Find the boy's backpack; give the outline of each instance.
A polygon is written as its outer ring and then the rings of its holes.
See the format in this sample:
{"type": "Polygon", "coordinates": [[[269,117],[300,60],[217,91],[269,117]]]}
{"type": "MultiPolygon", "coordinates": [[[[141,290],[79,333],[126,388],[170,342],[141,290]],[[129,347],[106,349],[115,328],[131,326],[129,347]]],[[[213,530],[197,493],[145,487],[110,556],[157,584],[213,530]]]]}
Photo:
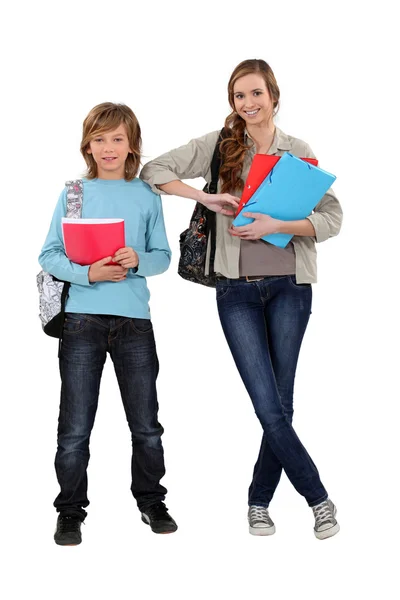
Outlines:
{"type": "MultiPolygon", "coordinates": [[[[216,278],[214,270],[214,264],[216,245],[216,213],[200,203],[196,203],[188,228],[180,234],[180,257],[178,265],[178,274],[184,279],[210,287],[216,287],[216,278]],[[209,274],[205,275],[206,258],[209,238],[210,240],[210,251],[209,274]]],[[[222,129],[219,136],[213,155],[211,163],[211,182],[202,189],[207,193],[216,194],[217,190],[221,161],[220,146],[221,141],[227,136],[226,130],[222,129]]]]}
{"type": "MultiPolygon", "coordinates": [[[[48,273],[42,270],[37,276],[37,283],[39,294],[39,301],[40,315],[43,331],[49,336],[61,339],[64,320],[65,304],[70,286],[70,282],[65,282],[60,280],[48,273]]],[[[83,184],[82,180],[66,181],[67,195],[67,210],[66,217],[71,218],[80,218],[82,213],[83,193],[83,184]]]]}

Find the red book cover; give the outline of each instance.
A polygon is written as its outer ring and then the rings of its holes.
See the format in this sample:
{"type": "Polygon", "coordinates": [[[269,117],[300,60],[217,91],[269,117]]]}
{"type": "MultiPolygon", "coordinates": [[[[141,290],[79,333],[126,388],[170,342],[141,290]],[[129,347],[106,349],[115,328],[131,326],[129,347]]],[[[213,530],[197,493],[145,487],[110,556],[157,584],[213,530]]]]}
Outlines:
{"type": "MultiPolygon", "coordinates": [[[[121,248],[125,247],[125,231],[123,219],[88,219],[62,218],[62,227],[65,251],[67,256],[72,262],[85,266],[89,265],[108,256],[114,256],[115,252],[121,248]]],[[[117,264],[111,262],[107,264],[117,264]]]]}
{"type": "MultiPolygon", "coordinates": [[[[281,157],[279,156],[260,154],[255,154],[249,172],[247,179],[245,183],[240,203],[235,216],[237,216],[254,193],[277,163],[281,157]]],[[[318,167],[318,160],[310,158],[303,158],[301,159],[318,167]]]]}

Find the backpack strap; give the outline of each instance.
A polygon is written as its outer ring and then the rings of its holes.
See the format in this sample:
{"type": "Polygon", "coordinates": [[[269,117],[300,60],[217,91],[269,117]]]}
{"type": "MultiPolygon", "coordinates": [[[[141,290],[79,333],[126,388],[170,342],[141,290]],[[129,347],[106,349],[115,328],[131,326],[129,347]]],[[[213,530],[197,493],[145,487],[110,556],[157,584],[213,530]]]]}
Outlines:
{"type": "MultiPolygon", "coordinates": [[[[224,127],[220,132],[217,143],[214,150],[211,163],[211,181],[205,190],[208,193],[213,194],[217,193],[220,165],[221,167],[221,160],[220,145],[221,141],[229,135],[229,132],[224,127]]],[[[210,249],[209,272],[210,276],[214,271],[214,264],[216,248],[216,213],[210,210],[208,216],[208,230],[211,237],[210,240],[210,249]]]]}
{"type": "MultiPolygon", "coordinates": [[[[83,205],[83,181],[79,179],[77,180],[72,180],[66,181],[65,186],[66,186],[67,204],[66,217],[71,218],[81,218],[83,205]]],[[[61,296],[60,325],[59,345],[58,352],[58,358],[60,356],[63,329],[65,314],[65,306],[69,291],[70,286],[70,282],[64,282],[61,296]]]]}
{"type": "Polygon", "coordinates": [[[219,176],[219,172],[221,164],[220,142],[227,137],[228,137],[229,133],[224,127],[220,132],[213,154],[210,167],[211,171],[211,181],[209,185],[207,185],[205,191],[211,194],[217,194],[217,189],[219,176]]]}
{"type": "Polygon", "coordinates": [[[67,189],[67,212],[66,216],[69,218],[81,218],[82,213],[83,195],[83,181],[80,179],[76,180],[71,180],[66,182],[65,185],[67,189]]]}

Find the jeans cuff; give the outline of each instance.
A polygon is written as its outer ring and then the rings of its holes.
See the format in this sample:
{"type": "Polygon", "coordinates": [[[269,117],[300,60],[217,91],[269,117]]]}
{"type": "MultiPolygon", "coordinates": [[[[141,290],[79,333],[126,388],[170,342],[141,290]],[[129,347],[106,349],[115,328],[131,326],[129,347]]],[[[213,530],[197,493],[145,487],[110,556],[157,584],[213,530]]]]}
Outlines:
{"type": "Polygon", "coordinates": [[[256,506],[260,507],[267,508],[269,507],[269,503],[261,502],[256,502],[258,501],[253,502],[249,500],[248,505],[249,506],[256,506]]]}
{"type": "Polygon", "coordinates": [[[323,502],[327,500],[328,498],[328,494],[325,494],[325,495],[316,501],[314,501],[308,502],[309,507],[314,507],[323,502]]]}
{"type": "Polygon", "coordinates": [[[64,516],[62,517],[69,516],[78,517],[81,521],[82,522],[84,521],[87,515],[87,512],[82,509],[83,510],[73,509],[62,509],[56,511],[59,512],[60,516],[64,516]]]}

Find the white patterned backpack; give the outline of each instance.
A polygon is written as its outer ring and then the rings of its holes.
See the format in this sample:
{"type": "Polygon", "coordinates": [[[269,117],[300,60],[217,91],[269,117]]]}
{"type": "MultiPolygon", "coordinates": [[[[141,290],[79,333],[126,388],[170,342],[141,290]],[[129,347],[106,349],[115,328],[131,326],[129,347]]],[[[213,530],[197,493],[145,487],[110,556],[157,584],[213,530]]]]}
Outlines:
{"type": "MultiPolygon", "coordinates": [[[[61,339],[64,321],[65,305],[71,283],[59,280],[50,274],[42,270],[37,276],[37,283],[39,294],[39,305],[40,311],[39,315],[41,320],[43,331],[49,336],[61,339]]],[[[82,180],[66,181],[67,195],[67,208],[66,217],[73,218],[81,218],[82,213],[83,193],[83,184],[82,180]]]]}

